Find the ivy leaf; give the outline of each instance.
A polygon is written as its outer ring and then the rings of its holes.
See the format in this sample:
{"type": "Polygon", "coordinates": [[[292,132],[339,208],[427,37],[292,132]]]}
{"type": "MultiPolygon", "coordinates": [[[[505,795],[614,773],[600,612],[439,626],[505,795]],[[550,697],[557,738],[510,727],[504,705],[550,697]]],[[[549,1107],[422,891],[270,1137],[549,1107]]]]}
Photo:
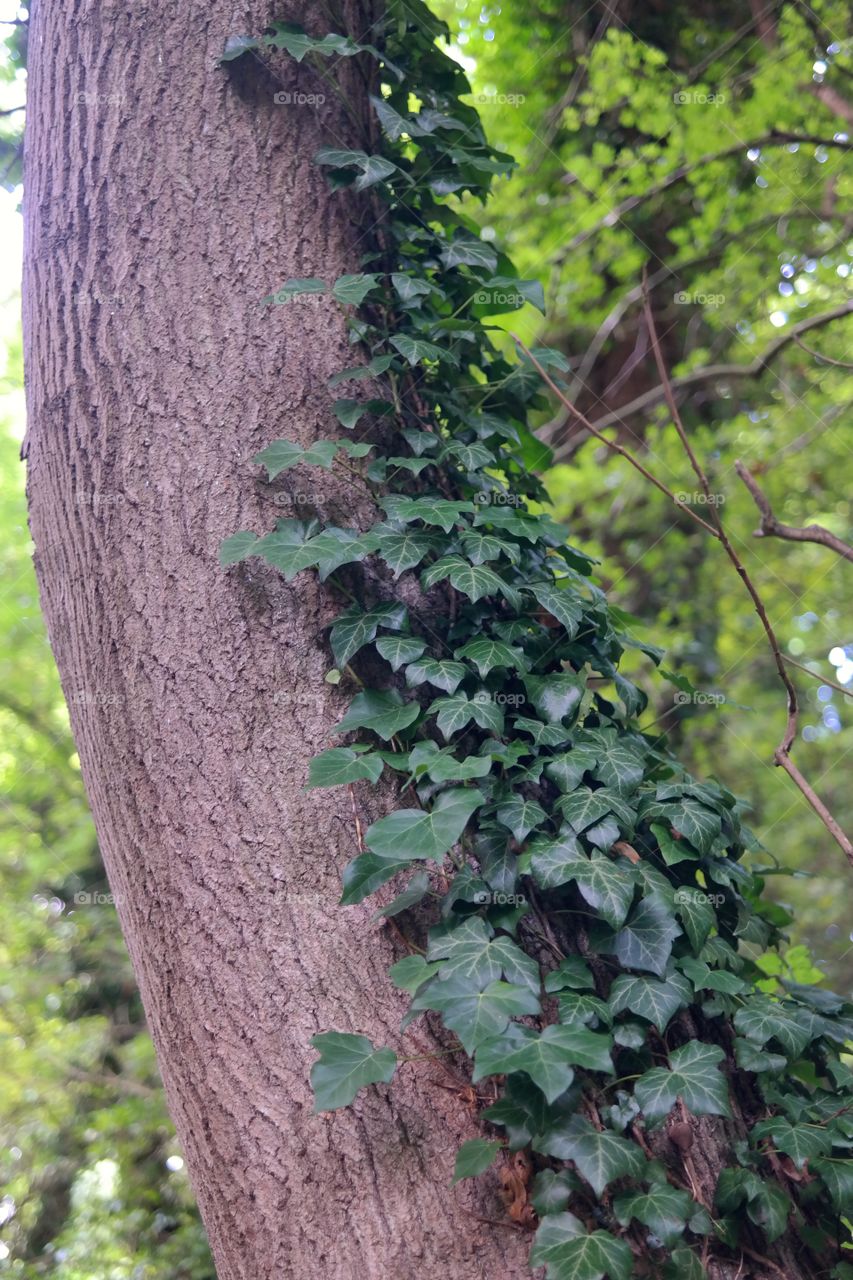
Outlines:
{"type": "Polygon", "coordinates": [[[735,1014],[734,1023],[737,1030],[750,1041],[762,1047],[772,1040],[776,1040],[789,1058],[795,1058],[801,1053],[812,1037],[810,1024],[802,1021],[795,1010],[790,1006],[772,1000],[767,997],[753,996],[746,1005],[735,1014]]]}
{"type": "Polygon", "coordinates": [[[475,1083],[484,1076],[521,1071],[527,1073],[542,1091],[549,1103],[553,1103],[572,1083],[575,1067],[607,1074],[612,1072],[612,1037],[580,1027],[549,1026],[540,1032],[513,1024],[504,1035],[481,1044],[477,1051],[475,1072],[472,1078],[475,1083]]]}
{"type": "Polygon", "coordinates": [[[530,702],[544,719],[551,724],[560,722],[579,706],[585,689],[585,682],[582,677],[559,673],[543,677],[533,676],[525,677],[524,682],[530,702]]]}
{"type": "Polygon", "coordinates": [[[416,702],[404,703],[396,691],[384,691],[367,690],[355,696],[346,714],[334,731],[338,735],[362,728],[371,730],[384,739],[389,740],[398,732],[412,724],[420,716],[421,709],[416,702]]]}
{"type": "Polygon", "coordinates": [[[517,841],[522,842],[531,830],[547,820],[547,816],[543,808],[536,801],[524,799],[521,795],[515,795],[499,805],[496,812],[497,819],[512,832],[517,841]]]}
{"type": "Polygon", "coordinates": [[[567,989],[584,990],[594,990],[594,979],[587,963],[580,956],[567,956],[562,961],[557,969],[547,974],[545,981],[545,990],[549,993],[553,993],[567,989]]]}
{"type": "Polygon", "coordinates": [[[420,520],[427,524],[439,526],[445,533],[449,533],[454,525],[469,508],[469,504],[434,497],[408,498],[397,495],[389,495],[380,500],[383,508],[391,519],[398,519],[407,523],[414,520],[420,520]]]}
{"type": "MultiPolygon", "coordinates": [[[[379,274],[361,274],[344,275],[338,278],[332,288],[333,297],[339,302],[356,306],[360,306],[364,299],[377,285],[380,278],[379,274]]],[[[392,171],[397,166],[392,166],[392,171]]]]}
{"type": "Polygon", "coordinates": [[[372,783],[377,783],[385,766],[381,757],[374,753],[357,752],[350,747],[329,749],[312,758],[309,765],[309,777],[308,788],[328,787],[346,784],[361,780],[368,780],[372,783]]]}
{"type": "Polygon", "coordinates": [[[456,977],[465,978],[478,989],[483,989],[503,975],[510,981],[530,987],[536,993],[539,989],[539,970],[536,962],[507,937],[495,938],[490,926],[478,915],[465,919],[445,932],[431,931],[427,956],[428,962],[442,960],[441,981],[456,977]]]}
{"type": "Polygon", "coordinates": [[[520,557],[519,551],[516,544],[500,539],[494,535],[473,530],[462,535],[461,542],[462,550],[472,564],[477,565],[498,560],[504,555],[512,564],[517,564],[520,557]]]}
{"type": "Polygon", "coordinates": [[[479,638],[470,641],[455,652],[455,657],[467,659],[474,663],[481,678],[485,678],[493,669],[525,669],[526,661],[522,652],[501,641],[485,638],[479,638]]]}
{"type": "Polygon", "coordinates": [[[428,964],[422,955],[409,955],[395,963],[389,970],[389,976],[396,987],[412,994],[416,992],[439,971],[441,966],[437,964],[428,964]]]}
{"type": "Polygon", "coordinates": [[[647,970],[663,977],[672,948],[672,943],[681,931],[671,917],[666,905],[658,896],[652,895],[642,900],[625,926],[617,933],[614,943],[614,952],[625,968],[647,970]]]}
{"type": "Polygon", "coordinates": [[[596,766],[598,758],[598,750],[589,746],[575,745],[572,750],[550,760],[545,769],[547,776],[553,780],[560,789],[565,792],[573,791],[581,781],[583,774],[596,766]]]}
{"type": "Polygon", "coordinates": [[[422,339],[416,339],[404,334],[399,334],[391,337],[390,342],[409,364],[414,367],[426,361],[445,362],[456,368],[459,364],[459,358],[453,350],[422,339]]]}
{"type": "Polygon", "coordinates": [[[342,669],[364,645],[374,640],[380,626],[393,630],[398,630],[403,626],[407,616],[407,610],[403,604],[392,602],[364,612],[357,607],[352,608],[338,618],[330,630],[330,641],[336,664],[342,669]]]}
{"type": "Polygon", "coordinates": [[[734,1045],[735,1049],[735,1059],[739,1068],[755,1073],[768,1072],[778,1073],[787,1067],[787,1059],[784,1055],[766,1052],[750,1041],[741,1037],[736,1037],[734,1045]]]}
{"type": "Polygon", "coordinates": [[[497,736],[502,735],[504,719],[502,709],[486,695],[478,694],[471,698],[463,693],[458,693],[450,697],[436,700],[429,708],[429,714],[436,714],[438,728],[446,740],[462,729],[472,720],[482,728],[491,730],[497,736]]]}
{"type": "Polygon", "coordinates": [[[307,278],[305,279],[290,279],[277,289],[275,293],[264,299],[264,303],[273,303],[277,305],[283,305],[292,301],[295,297],[303,295],[318,295],[325,294],[327,289],[326,283],[318,278],[307,278]]]}
{"type": "Polygon", "coordinates": [[[616,979],[610,991],[609,1004],[613,1013],[629,1012],[652,1023],[662,1036],[675,1013],[689,1004],[692,993],[691,984],[678,972],[673,972],[663,980],[642,976],[622,975],[616,979]]]}
{"type": "Polygon", "coordinates": [[[674,896],[675,910],[680,919],[686,934],[695,952],[699,954],[716,924],[716,916],[710,905],[702,899],[706,896],[688,888],[677,890],[674,896]]]}
{"type": "Polygon", "coordinates": [[[557,1159],[573,1161],[578,1171],[592,1187],[599,1198],[611,1181],[626,1176],[639,1177],[643,1175],[647,1161],[640,1148],[634,1143],[607,1130],[598,1131],[586,1120],[579,1116],[575,1116],[552,1127],[542,1136],[537,1149],[557,1159]]]}
{"type": "Polygon", "coordinates": [[[328,33],[321,37],[311,37],[301,27],[294,23],[279,21],[273,24],[273,32],[265,38],[265,43],[273,47],[285,49],[297,62],[301,62],[308,53],[315,53],[325,56],[352,56],[363,50],[363,46],[356,43],[349,37],[334,33],[328,33]]]}
{"type": "Polygon", "coordinates": [[[345,381],[360,380],[378,376],[386,372],[394,361],[394,357],[390,355],[376,356],[367,365],[361,366],[349,367],[331,376],[327,381],[327,385],[332,388],[345,381]]]}
{"type": "Polygon", "coordinates": [[[434,1009],[442,1013],[445,1025],[458,1036],[466,1052],[471,1056],[479,1044],[503,1032],[513,1016],[536,1015],[540,1010],[538,999],[531,989],[496,980],[482,991],[474,991],[467,980],[459,977],[442,982],[432,982],[427,989],[416,996],[412,1003],[412,1010],[434,1009]]]}
{"type": "Polygon", "coordinates": [[[570,638],[575,636],[583,616],[583,601],[568,590],[563,590],[555,586],[542,584],[530,588],[531,593],[541,606],[561,623],[570,638]]]}
{"type": "Polygon", "coordinates": [[[636,752],[616,742],[599,756],[594,772],[597,780],[623,794],[631,793],[642,780],[644,775],[644,762],[636,752]]]}
{"type": "Polygon", "coordinates": [[[223,568],[239,562],[254,554],[254,549],[259,540],[257,535],[250,531],[240,531],[223,540],[219,550],[219,563],[223,568]]]}
{"type": "Polygon", "coordinates": [[[421,580],[425,589],[447,578],[453,587],[475,603],[486,596],[504,593],[505,583],[494,571],[485,566],[472,565],[458,556],[451,556],[439,560],[422,574],[421,580]]]}
{"type": "Polygon", "coordinates": [[[685,797],[678,802],[666,806],[666,818],[672,827],[683,835],[700,854],[709,853],[721,829],[721,819],[719,814],[713,812],[689,797],[685,797]]]}
{"type": "Polygon", "coordinates": [[[790,1156],[798,1169],[804,1168],[805,1164],[816,1157],[828,1155],[832,1147],[832,1135],[826,1128],[815,1125],[793,1125],[783,1117],[774,1117],[765,1121],[761,1121],[753,1127],[751,1137],[755,1139],[771,1139],[776,1149],[790,1156]]]}
{"type": "Polygon", "coordinates": [[[410,663],[406,671],[406,683],[411,687],[427,682],[450,694],[454,693],[463,679],[469,674],[463,664],[449,660],[439,660],[429,657],[425,657],[410,663]]]}
{"type": "Polygon", "coordinates": [[[454,443],[447,446],[438,461],[443,461],[446,455],[458,461],[463,469],[470,473],[495,464],[496,458],[494,451],[479,443],[466,445],[454,443]]]}
{"type": "Polygon", "coordinates": [[[536,841],[530,846],[531,860],[531,872],[537,884],[544,889],[556,888],[574,879],[577,869],[588,862],[587,856],[581,848],[577,838],[570,832],[566,832],[553,839],[545,838],[536,841]]]}
{"type": "Polygon", "coordinates": [[[538,1228],[529,1260],[532,1267],[546,1265],[548,1280],[601,1280],[606,1275],[611,1280],[630,1280],[633,1263],[633,1255],[627,1243],[603,1231],[596,1231],[588,1235],[579,1219],[568,1212],[548,1214],[538,1228]]]}
{"type": "Polygon", "coordinates": [[[496,251],[483,241],[465,237],[460,237],[451,243],[447,247],[440,255],[442,263],[449,268],[464,265],[483,268],[489,271],[494,271],[498,261],[496,251]]]}
{"type": "Polygon", "coordinates": [[[430,885],[428,872],[422,871],[413,876],[405,890],[395,897],[390,904],[376,911],[371,918],[371,922],[381,918],[391,918],[419,904],[430,890],[430,885]]]}
{"type": "Polygon", "coordinates": [[[397,860],[426,859],[440,860],[459,839],[473,813],[483,802],[482,794],[476,789],[455,788],[438,796],[431,810],[409,809],[397,810],[369,827],[365,836],[365,842],[369,850],[384,858],[397,860]]]}
{"type": "Polygon", "coordinates": [[[502,1144],[497,1141],[492,1141],[478,1138],[467,1141],[461,1145],[456,1157],[453,1181],[453,1186],[461,1180],[479,1176],[491,1166],[502,1148],[502,1144]]]}
{"type": "Polygon", "coordinates": [[[558,995],[559,1020],[563,1026],[572,1028],[589,1026],[608,1025],[612,1022],[612,1015],[607,1004],[596,996],[586,992],[564,991],[558,995]]]}
{"type": "Polygon", "coordinates": [[[647,1071],[635,1084],[635,1095],[650,1126],[655,1127],[666,1117],[681,1097],[689,1110],[695,1114],[730,1116],[727,1082],[717,1066],[726,1057],[722,1048],[697,1041],[690,1041],[685,1045],[669,1054],[670,1068],[657,1067],[647,1071]]]}
{"type": "Polygon", "coordinates": [[[485,777],[492,769],[492,759],[488,756],[470,756],[460,760],[453,756],[449,748],[439,750],[434,743],[421,744],[424,749],[428,747],[436,747],[435,751],[431,752],[428,759],[424,757],[426,770],[433,781],[439,783],[450,781],[465,781],[485,777]]]}
{"type": "Polygon", "coordinates": [[[428,553],[434,549],[434,536],[420,530],[390,531],[380,528],[376,533],[379,554],[393,571],[395,580],[404,572],[418,565],[428,553]]]}
{"type": "Polygon", "coordinates": [[[683,1234],[694,1204],[688,1193],[665,1184],[659,1184],[644,1192],[621,1196],[614,1201],[614,1212],[618,1222],[626,1228],[635,1219],[648,1228],[666,1247],[671,1248],[683,1234]]]}
{"type": "Polygon", "coordinates": [[[825,1184],[834,1204],[840,1213],[849,1213],[850,1206],[853,1202],[853,1159],[816,1159],[811,1166],[812,1170],[818,1173],[825,1184]]]}
{"type": "Polygon", "coordinates": [[[344,427],[349,430],[353,429],[364,414],[371,414],[377,416],[384,416],[395,411],[393,404],[377,399],[372,399],[365,401],[350,399],[338,399],[332,404],[333,412],[344,427]]]}
{"type": "Polygon", "coordinates": [[[426,642],[417,637],[396,635],[380,637],[376,642],[376,647],[381,656],[387,660],[395,673],[403,666],[416,660],[422,655],[426,648],[426,642]]]}
{"type": "Polygon", "coordinates": [[[421,305],[423,299],[432,293],[433,287],[429,281],[401,273],[391,273],[391,279],[392,285],[401,301],[408,305],[421,305]]]}
{"type": "Polygon", "coordinates": [[[531,1202],[538,1216],[543,1219],[546,1215],[557,1213],[566,1208],[571,1195],[582,1186],[579,1179],[571,1171],[563,1170],[557,1172],[550,1170],[542,1170],[535,1176],[531,1197],[531,1202]]]}
{"type": "Polygon", "coordinates": [[[633,899],[636,881],[632,869],[622,864],[611,861],[605,854],[594,853],[589,860],[577,863],[572,876],[586,902],[595,910],[614,928],[619,928],[625,919],[633,899]]]}
{"type": "Polygon", "coordinates": [[[342,879],[343,891],[340,901],[340,905],[353,905],[361,902],[401,871],[406,870],[409,865],[406,861],[388,859],[368,851],[359,855],[345,866],[342,879]]]}
{"type": "Polygon", "coordinates": [[[318,440],[306,449],[289,440],[277,440],[252,458],[252,462],[267,467],[268,477],[272,481],[283,471],[302,462],[321,466],[329,470],[339,447],[338,441],[318,440]]]}
{"type": "Polygon", "coordinates": [[[315,1096],[314,1112],[331,1110],[349,1105],[363,1086],[378,1082],[389,1083],[397,1065],[396,1054],[389,1048],[376,1049],[367,1037],[331,1031],[312,1036],[311,1044],[321,1056],[311,1069],[311,1081],[315,1096]]]}
{"type": "Polygon", "coordinates": [[[605,788],[595,791],[586,786],[582,786],[558,798],[557,805],[576,833],[580,834],[588,827],[609,815],[612,811],[612,796],[605,788]]]}
{"type": "Polygon", "coordinates": [[[518,732],[524,732],[532,736],[535,746],[561,746],[570,738],[570,732],[561,724],[546,724],[540,721],[518,716],[514,722],[514,729],[518,732]]]}
{"type": "Polygon", "coordinates": [[[508,1077],[504,1096],[482,1114],[491,1123],[505,1128],[510,1149],[517,1150],[527,1145],[553,1121],[553,1114],[540,1089],[532,1084],[525,1075],[517,1074],[508,1077]]]}

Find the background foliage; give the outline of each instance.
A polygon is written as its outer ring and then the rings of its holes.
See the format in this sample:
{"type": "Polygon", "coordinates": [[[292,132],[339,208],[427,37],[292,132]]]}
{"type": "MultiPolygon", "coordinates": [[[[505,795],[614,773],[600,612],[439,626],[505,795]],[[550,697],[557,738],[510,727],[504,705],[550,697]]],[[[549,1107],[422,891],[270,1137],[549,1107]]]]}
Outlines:
{"type": "MultiPolygon", "coordinates": [[[[476,101],[491,142],[523,162],[515,178],[499,184],[482,222],[508,244],[522,276],[536,276],[549,286],[545,324],[532,308],[512,322],[528,338],[540,332],[578,367],[598,331],[636,285],[643,261],[669,272],[654,289],[655,312],[676,372],[712,363],[748,361],[795,319],[828,310],[850,294],[849,166],[832,146],[762,147],[745,159],[746,145],[777,127],[827,140],[850,125],[816,94],[822,84],[852,94],[848,18],[841,4],[771,6],[772,31],[729,42],[744,21],[742,6],[648,6],[606,23],[598,10],[552,3],[482,6],[459,0],[445,14],[461,31],[458,53],[470,62],[476,101]],[[658,176],[738,142],[738,155],[697,165],[686,182],[600,226],[612,209],[653,187],[658,176]]],[[[60,1274],[70,1280],[213,1276],[167,1118],[128,965],[102,876],[60,692],[38,615],[17,455],[22,418],[17,347],[6,308],[9,364],[3,393],[0,756],[1,771],[0,1024],[4,1053],[0,1116],[5,1254],[0,1273],[20,1277],[60,1274]]],[[[770,760],[783,725],[784,705],[764,644],[739,583],[715,546],[595,442],[568,442],[572,456],[545,478],[558,510],[587,548],[601,555],[610,598],[643,619],[645,635],[668,648],[667,662],[703,689],[724,692],[731,705],[675,704],[656,681],[644,724],[660,716],[689,764],[756,802],[751,824],[779,864],[799,873],[773,881],[773,895],[793,906],[792,943],[805,942],[837,991],[853,986],[853,949],[841,903],[846,874],[838,850],[770,760]]],[[[792,345],[759,380],[712,380],[683,410],[725,502],[724,516],[758,580],[789,653],[827,676],[853,677],[840,563],[821,547],[750,540],[756,513],[731,471],[739,455],[758,471],[780,515],[796,525],[815,519],[845,534],[850,451],[842,433],[850,374],[792,345]]],[[[840,694],[798,674],[805,706],[796,758],[849,830],[853,802],[843,780],[853,731],[840,694]]],[[[591,417],[614,413],[655,382],[636,302],[630,302],[583,376],[580,404],[591,417]]],[[[644,446],[672,488],[692,492],[695,487],[671,436],[651,416],[633,417],[619,430],[644,446]]],[[[835,360],[850,360],[850,320],[807,336],[808,346],[835,360]]],[[[794,947],[785,955],[795,977],[813,977],[808,955],[794,947]]],[[[16,163],[19,142],[4,119],[9,153],[16,163]]]]}

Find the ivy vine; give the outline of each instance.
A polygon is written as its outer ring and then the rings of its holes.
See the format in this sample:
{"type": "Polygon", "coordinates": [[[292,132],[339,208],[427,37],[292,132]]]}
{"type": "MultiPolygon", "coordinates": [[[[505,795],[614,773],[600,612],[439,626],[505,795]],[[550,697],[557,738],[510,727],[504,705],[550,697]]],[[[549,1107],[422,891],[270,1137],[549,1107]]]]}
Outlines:
{"type": "MultiPolygon", "coordinates": [[[[371,492],[383,516],[367,530],[282,518],[266,537],[239,531],[221,546],[223,566],[257,555],[290,579],[309,569],[350,601],[330,629],[331,651],[343,685],[356,689],[331,745],[311,762],[310,787],[374,784],[391,770],[411,803],[374,823],[343,875],[343,904],[357,904],[403,872],[411,876],[381,915],[395,918],[428,903],[429,935],[389,972],[412,999],[404,1026],[421,1013],[440,1015],[449,1048],[467,1056],[478,1097],[498,1098],[480,1114],[488,1136],[463,1144],[455,1178],[473,1177],[515,1152],[513,1219],[536,1230],[530,1260],[555,1280],[627,1280],[640,1253],[668,1280],[701,1278],[708,1258],[758,1256],[793,1225],[808,1272],[853,1277],[842,1256],[853,1195],[853,1075],[842,1054],[853,1033],[853,1010],[831,992],[767,976],[754,957],[784,942],[785,911],[762,899],[763,875],[744,866],[743,855],[760,848],[741,820],[742,804],[719,783],[692,779],[658,736],[637,729],[647,695],[618,669],[626,647],[639,648],[657,665],[662,654],[630,636],[631,619],[609,604],[593,578],[594,563],[547,513],[547,495],[534,469],[548,459],[528,424],[529,411],[543,406],[540,376],[524,352],[511,359],[492,339],[488,318],[544,301],[538,282],[518,279],[510,261],[465,213],[514,162],[487,142],[463,71],[437,44],[448,32],[420,0],[391,0],[369,43],[277,22],[263,37],[230,41],[223,60],[283,50],[323,74],[328,58],[362,58],[375,83],[365,151],[325,146],[316,157],[341,195],[369,192],[382,231],[361,272],[335,280],[288,280],[266,302],[285,306],[302,293],[327,293],[346,309],[353,344],[366,357],[331,380],[331,410],[347,435],[300,446],[278,439],[255,458],[271,480],[293,466],[343,467],[371,492]],[[723,1117],[729,1159],[710,1202],[700,1202],[689,1154],[705,1117],[723,1117]],[[402,575],[418,575],[423,609],[393,598],[402,575]],[[354,599],[346,574],[368,559],[379,567],[354,599]],[[380,687],[365,687],[353,670],[369,648],[380,687]]],[[[318,1111],[346,1106],[362,1086],[391,1081],[398,1057],[362,1036],[329,1031],[313,1038],[320,1057],[312,1073],[318,1111]]],[[[567,363],[556,352],[537,347],[533,355],[558,383],[567,363]]]]}

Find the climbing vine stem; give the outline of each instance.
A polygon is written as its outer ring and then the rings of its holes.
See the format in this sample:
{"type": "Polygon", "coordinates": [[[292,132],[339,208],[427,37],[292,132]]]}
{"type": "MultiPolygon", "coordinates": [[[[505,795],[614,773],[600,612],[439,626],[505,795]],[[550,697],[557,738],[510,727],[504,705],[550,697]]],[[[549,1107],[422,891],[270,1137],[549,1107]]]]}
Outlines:
{"type": "MultiPolygon", "coordinates": [[[[533,1231],[531,1266],[546,1265],[550,1280],[627,1280],[631,1273],[694,1280],[725,1261],[759,1260],[770,1275],[795,1247],[800,1273],[853,1277],[842,1253],[853,1192],[851,1073],[842,1055],[853,1024],[842,998],[802,982],[779,955],[788,915],[762,897],[763,879],[743,858],[761,850],[742,821],[743,804],[717,782],[693,779],[657,736],[636,727],[648,697],[619,667],[625,649],[640,650],[657,666],[663,654],[630,634],[631,621],[595,585],[593,561],[550,516],[539,471],[550,457],[529,427],[530,411],[544,407],[539,369],[560,385],[568,363],[547,347],[507,354],[489,321],[529,305],[545,308],[540,284],[519,278],[506,254],[482,237],[467,211],[514,162],[488,144],[463,71],[441,47],[448,32],[420,0],[390,0],[367,42],[336,31],[312,36],[290,22],[229,43],[223,62],[250,54],[325,67],[353,57],[372,70],[370,151],[327,145],[316,156],[340,200],[370,198],[381,234],[356,275],[286,281],[265,301],[286,307],[300,294],[328,294],[344,308],[361,362],[331,379],[329,409],[341,431],[306,447],[275,439],[255,459],[271,480],[294,466],[344,466],[374,493],[379,516],[368,529],[283,518],[270,533],[237,532],[221,546],[223,566],[260,556],[286,577],[311,571],[350,602],[329,629],[336,678],[353,696],[310,769],[309,786],[358,789],[392,773],[413,802],[370,825],[343,874],[342,904],[355,904],[382,890],[381,914],[418,938],[389,976],[412,999],[403,1029],[423,1013],[476,1100],[486,1135],[462,1145],[455,1178],[478,1177],[498,1160],[511,1221],[533,1231]],[[716,1186],[699,1187],[690,1149],[697,1143],[720,1154],[716,1186]]],[[[392,1082],[398,1055],[363,1036],[327,1031],[313,1038],[320,1057],[311,1072],[318,1111],[349,1105],[361,1087],[392,1082]]]]}

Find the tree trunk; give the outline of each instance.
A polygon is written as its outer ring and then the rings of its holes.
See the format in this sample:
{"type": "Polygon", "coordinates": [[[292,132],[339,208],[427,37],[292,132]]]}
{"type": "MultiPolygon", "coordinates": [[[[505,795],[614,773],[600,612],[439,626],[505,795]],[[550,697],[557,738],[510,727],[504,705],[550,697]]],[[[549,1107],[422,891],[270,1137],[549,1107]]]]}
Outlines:
{"type": "MultiPolygon", "coordinates": [[[[29,416],[28,455],[32,526],[43,603],[104,856],[159,1056],[169,1100],[222,1280],[513,1277],[527,1275],[525,1236],[476,1220],[499,1215],[495,1204],[449,1186],[456,1144],[477,1131],[460,1095],[434,1083],[439,1070],[423,1061],[404,1068],[393,1086],[368,1089],[351,1109],[315,1117],[308,1080],[311,1034],[326,1029],[356,1030],[393,1046],[404,1005],[385,976],[393,951],[386,933],[368,924],[371,907],[338,909],[340,869],[356,850],[347,792],[303,794],[309,757],[326,744],[341,705],[323,676],[331,664],[322,629],[336,609],[309,573],[290,585],[258,562],[224,572],[216,564],[219,540],[241,527],[267,531],[276,517],[318,509],[353,523],[352,493],[320,472],[301,473],[274,494],[248,460],[277,435],[301,441],[335,432],[325,378],[354,359],[338,309],[321,302],[262,309],[260,299],[289,276],[334,278],[357,267],[366,243],[351,223],[352,203],[330,195],[310,156],[323,142],[351,143],[352,125],[330,91],[323,105],[276,103],[275,90],[323,91],[308,70],[276,65],[277,80],[254,58],[215,68],[228,36],[258,33],[280,8],[261,0],[129,5],[114,0],[37,3],[32,28],[27,168],[25,316],[29,416]]],[[[286,16],[323,26],[322,5],[296,3],[286,16]]],[[[334,71],[357,96],[360,72],[351,64],[334,71]]],[[[353,4],[350,29],[362,33],[366,14],[353,4]]]]}

